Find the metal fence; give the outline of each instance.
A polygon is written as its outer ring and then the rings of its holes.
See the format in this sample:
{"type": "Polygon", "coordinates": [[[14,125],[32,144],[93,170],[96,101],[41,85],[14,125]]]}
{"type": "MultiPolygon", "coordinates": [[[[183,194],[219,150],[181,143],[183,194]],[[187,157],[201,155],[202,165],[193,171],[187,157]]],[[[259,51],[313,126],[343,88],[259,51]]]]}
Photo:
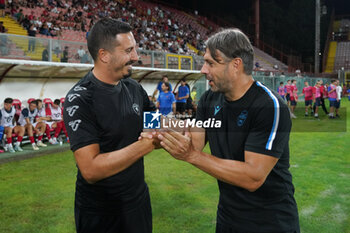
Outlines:
{"type": "MultiPolygon", "coordinates": [[[[293,80],[294,78],[297,82],[298,94],[301,94],[304,86],[304,82],[306,81],[308,82],[310,86],[314,86],[318,80],[322,80],[325,85],[326,83],[330,84],[330,79],[326,78],[318,77],[306,77],[290,76],[278,75],[272,76],[268,76],[263,72],[254,72],[253,75],[254,80],[258,81],[262,83],[266,86],[273,90],[277,91],[277,89],[280,85],[280,82],[283,82],[284,85],[286,85],[288,80],[293,80]]],[[[198,99],[209,87],[207,84],[207,80],[203,77],[197,81],[194,85],[196,87],[197,91],[197,101],[198,99]]],[[[303,96],[298,99],[300,100],[304,100],[303,96]]]]}
{"type": "MultiPolygon", "coordinates": [[[[92,63],[93,61],[88,51],[86,43],[74,42],[59,40],[52,38],[41,38],[15,35],[0,33],[0,58],[46,61],[76,63],[92,63]]],[[[158,51],[151,51],[138,49],[138,53],[140,57],[138,66],[159,68],[195,70],[200,70],[204,62],[203,57],[174,54],[158,51]]],[[[329,79],[320,77],[299,77],[295,74],[289,73],[284,75],[280,72],[274,72],[266,71],[262,72],[256,71],[253,74],[254,79],[263,83],[275,91],[282,81],[285,85],[287,80],[296,79],[298,90],[301,91],[304,85],[304,81],[308,81],[311,86],[315,85],[317,80],[322,80],[326,83],[329,83],[329,79]]],[[[197,81],[194,85],[197,89],[197,96],[201,96],[208,87],[205,76],[197,81]]]]}
{"type": "MultiPolygon", "coordinates": [[[[23,36],[0,33],[0,57],[10,59],[34,60],[41,61],[63,62],[74,63],[92,63],[93,61],[88,51],[87,44],[85,43],[60,40],[51,37],[43,38],[23,36]]],[[[161,68],[195,70],[199,70],[203,63],[203,58],[199,56],[194,56],[174,54],[158,51],[151,51],[138,49],[138,52],[140,59],[137,65],[146,67],[161,68]]]]}

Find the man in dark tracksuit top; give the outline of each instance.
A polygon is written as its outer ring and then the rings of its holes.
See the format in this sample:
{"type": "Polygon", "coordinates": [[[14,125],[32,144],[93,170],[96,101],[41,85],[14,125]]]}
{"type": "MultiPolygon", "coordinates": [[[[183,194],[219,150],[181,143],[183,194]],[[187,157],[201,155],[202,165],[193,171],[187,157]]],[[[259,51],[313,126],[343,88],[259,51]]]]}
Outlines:
{"type": "Polygon", "coordinates": [[[147,94],[140,84],[130,78],[133,63],[138,60],[135,41],[129,25],[113,19],[102,19],[93,26],[88,38],[88,49],[94,60],[94,69],[79,81],[67,94],[64,109],[64,119],[78,168],[75,198],[75,219],[77,232],[103,233],[107,232],[130,233],[152,233],[152,217],[149,191],[144,179],[144,171],[143,156],[153,150],[156,144],[152,139],[137,140],[143,128],[143,111],[154,107],[150,102],[147,94]]]}
{"type": "Polygon", "coordinates": [[[162,146],[175,158],[189,162],[200,169],[218,179],[220,197],[217,212],[217,218],[216,233],[300,233],[297,206],[294,197],[294,188],[289,170],[289,136],[291,128],[291,122],[288,107],[276,92],[272,91],[261,83],[253,80],[252,73],[254,56],[253,49],[247,37],[239,29],[229,29],[220,32],[209,38],[207,42],[207,48],[204,58],[205,62],[201,70],[209,81],[211,89],[204,93],[199,102],[197,112],[197,120],[203,121],[214,118],[222,123],[220,128],[211,128],[203,129],[193,128],[184,134],[172,131],[158,134],[162,146]],[[201,152],[208,140],[212,154],[201,152]]]}

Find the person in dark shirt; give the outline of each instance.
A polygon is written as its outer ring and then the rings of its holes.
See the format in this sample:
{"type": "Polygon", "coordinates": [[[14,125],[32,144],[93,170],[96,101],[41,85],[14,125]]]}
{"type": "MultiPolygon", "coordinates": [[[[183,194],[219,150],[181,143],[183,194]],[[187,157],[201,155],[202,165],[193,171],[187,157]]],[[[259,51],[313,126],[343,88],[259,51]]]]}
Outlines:
{"type": "Polygon", "coordinates": [[[47,47],[45,47],[42,53],[42,61],[49,61],[49,53],[47,47]]]}
{"type": "Polygon", "coordinates": [[[162,146],[175,158],[189,162],[200,169],[218,179],[220,195],[217,213],[216,233],[255,233],[270,232],[289,233],[300,232],[297,204],[294,198],[294,187],[292,183],[292,176],[289,170],[289,136],[291,128],[291,121],[288,107],[279,95],[259,82],[253,79],[252,74],[254,57],[253,48],[248,38],[239,29],[226,29],[210,37],[206,43],[207,47],[201,72],[205,74],[211,89],[204,93],[199,102],[196,116],[197,122],[215,118],[222,123],[216,128],[192,128],[184,134],[174,131],[162,132],[158,134],[162,146]],[[209,141],[211,155],[202,151],[206,142],[209,141]]]}
{"type": "Polygon", "coordinates": [[[0,21],[0,32],[2,33],[6,33],[7,31],[8,30],[4,27],[3,22],[4,21],[0,21]]]}
{"type": "Polygon", "coordinates": [[[139,136],[143,129],[143,111],[155,110],[154,104],[150,102],[147,93],[139,83],[130,78],[132,66],[138,59],[135,40],[130,25],[114,19],[106,18],[96,23],[91,30],[88,39],[88,49],[94,61],[94,68],[84,77],[68,92],[64,106],[64,119],[71,145],[71,149],[74,153],[78,169],[75,198],[75,220],[77,232],[85,232],[152,233],[152,216],[149,192],[144,179],[144,169],[143,156],[159,146],[159,141],[153,139],[145,138],[138,141],[139,136]]]}
{"type": "Polygon", "coordinates": [[[184,79],[181,80],[181,84],[178,88],[178,91],[176,97],[176,109],[177,113],[183,114],[185,113],[187,100],[189,98],[190,94],[189,88],[186,85],[186,80],[184,79]]]}
{"type": "Polygon", "coordinates": [[[69,47],[67,46],[66,45],[62,53],[61,62],[63,62],[67,63],[68,61],[69,56],[68,55],[68,51],[69,47]]]}
{"type": "Polygon", "coordinates": [[[36,37],[36,30],[34,30],[34,25],[32,24],[28,30],[28,36],[30,37],[29,39],[28,48],[28,52],[34,52],[35,48],[36,41],[35,38],[30,38],[32,37],[36,37]]]}

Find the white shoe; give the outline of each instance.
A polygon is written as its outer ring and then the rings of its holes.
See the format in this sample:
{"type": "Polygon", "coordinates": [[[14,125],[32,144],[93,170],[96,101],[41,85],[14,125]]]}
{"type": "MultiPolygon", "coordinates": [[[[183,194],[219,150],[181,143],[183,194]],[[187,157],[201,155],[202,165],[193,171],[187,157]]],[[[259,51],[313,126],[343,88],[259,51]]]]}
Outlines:
{"type": "Polygon", "coordinates": [[[8,144],[6,147],[5,151],[9,151],[11,153],[15,153],[15,151],[12,145],[13,144],[8,144]]]}
{"type": "Polygon", "coordinates": [[[49,141],[49,143],[53,145],[57,145],[58,143],[56,138],[51,138],[49,141]]]}
{"type": "Polygon", "coordinates": [[[43,147],[47,147],[48,146],[41,141],[38,141],[37,144],[37,146],[43,147]]]}
{"type": "Polygon", "coordinates": [[[20,146],[21,145],[15,145],[14,150],[20,152],[24,151],[23,150],[20,146]]]}
{"type": "Polygon", "coordinates": [[[296,119],[297,118],[292,112],[291,114],[291,118],[296,119]]]}
{"type": "Polygon", "coordinates": [[[38,149],[39,151],[39,148],[34,142],[32,145],[33,150],[37,151],[38,149]]]}

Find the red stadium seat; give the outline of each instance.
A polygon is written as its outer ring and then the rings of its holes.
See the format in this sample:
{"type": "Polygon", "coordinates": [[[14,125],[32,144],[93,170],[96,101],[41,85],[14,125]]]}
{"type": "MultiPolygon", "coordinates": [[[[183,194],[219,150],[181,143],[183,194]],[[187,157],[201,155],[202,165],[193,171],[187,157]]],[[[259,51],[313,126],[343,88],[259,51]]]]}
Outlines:
{"type": "Polygon", "coordinates": [[[13,103],[11,104],[15,107],[16,111],[15,116],[15,121],[17,122],[21,113],[22,108],[21,110],[22,105],[21,101],[18,99],[13,99],[13,103]]]}
{"type": "Polygon", "coordinates": [[[53,101],[49,98],[45,98],[43,101],[45,105],[45,108],[50,107],[48,106],[53,104],[53,101]]]}
{"type": "Polygon", "coordinates": [[[16,111],[16,115],[17,113],[18,109],[20,112],[22,105],[22,104],[20,100],[18,99],[13,99],[13,103],[11,104],[15,107],[16,111]]]}
{"type": "Polygon", "coordinates": [[[36,99],[34,98],[29,98],[27,102],[29,104],[36,99]]]}

